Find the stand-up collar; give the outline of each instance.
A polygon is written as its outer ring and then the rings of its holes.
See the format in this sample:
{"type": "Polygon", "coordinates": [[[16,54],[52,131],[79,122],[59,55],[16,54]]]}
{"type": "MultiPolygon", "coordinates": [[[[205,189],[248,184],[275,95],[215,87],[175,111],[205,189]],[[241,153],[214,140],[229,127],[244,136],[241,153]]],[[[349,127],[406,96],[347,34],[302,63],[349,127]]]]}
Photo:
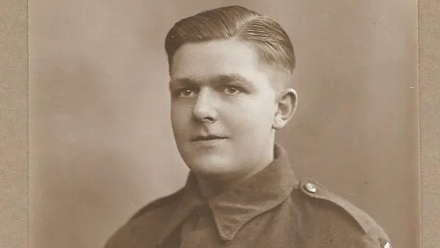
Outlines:
{"type": "Polygon", "coordinates": [[[231,189],[213,197],[207,201],[203,199],[200,195],[196,178],[194,174],[190,173],[186,184],[184,188],[184,193],[177,206],[170,216],[169,222],[159,238],[159,242],[163,241],[191,212],[195,207],[199,206],[208,205],[213,214],[219,235],[224,240],[232,240],[241,227],[253,218],[275,207],[284,201],[290,194],[296,182],[293,171],[288,161],[288,157],[286,152],[280,145],[275,145],[274,150],[274,159],[272,163],[254,176],[236,185],[231,189]]]}

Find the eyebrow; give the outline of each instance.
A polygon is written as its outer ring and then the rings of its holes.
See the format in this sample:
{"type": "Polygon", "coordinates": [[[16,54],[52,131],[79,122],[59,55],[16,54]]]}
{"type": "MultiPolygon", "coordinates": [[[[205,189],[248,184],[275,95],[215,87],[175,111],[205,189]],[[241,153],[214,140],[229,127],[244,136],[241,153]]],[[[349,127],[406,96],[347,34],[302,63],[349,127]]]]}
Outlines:
{"type": "Polygon", "coordinates": [[[234,73],[235,74],[228,74],[220,75],[203,80],[191,78],[181,78],[175,79],[170,81],[169,86],[171,90],[174,85],[178,84],[190,86],[194,86],[206,84],[213,84],[218,85],[227,84],[233,82],[240,82],[246,86],[251,87],[252,83],[242,75],[234,73]]]}

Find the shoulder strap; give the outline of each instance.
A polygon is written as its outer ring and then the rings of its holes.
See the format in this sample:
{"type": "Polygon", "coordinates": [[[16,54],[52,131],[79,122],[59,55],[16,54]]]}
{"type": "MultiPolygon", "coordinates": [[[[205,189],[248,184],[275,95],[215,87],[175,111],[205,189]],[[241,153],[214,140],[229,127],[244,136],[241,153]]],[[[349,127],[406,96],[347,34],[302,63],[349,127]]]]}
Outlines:
{"type": "Polygon", "coordinates": [[[346,200],[335,194],[331,192],[321,185],[315,181],[311,179],[304,179],[299,184],[300,190],[305,196],[316,199],[324,201],[329,202],[337,206],[347,213],[358,225],[365,233],[369,232],[373,229],[380,229],[381,232],[383,232],[382,228],[367,214],[346,200]]]}

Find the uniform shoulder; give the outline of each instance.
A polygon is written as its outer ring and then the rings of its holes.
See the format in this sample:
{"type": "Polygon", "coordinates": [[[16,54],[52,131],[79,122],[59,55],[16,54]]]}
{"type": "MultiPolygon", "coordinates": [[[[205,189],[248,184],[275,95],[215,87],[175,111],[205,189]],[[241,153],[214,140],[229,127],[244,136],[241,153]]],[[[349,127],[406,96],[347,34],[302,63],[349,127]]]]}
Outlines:
{"type": "Polygon", "coordinates": [[[134,220],[144,215],[149,212],[164,208],[166,206],[172,205],[173,204],[180,199],[180,198],[183,194],[183,189],[179,190],[166,196],[164,196],[153,201],[143,207],[134,214],[129,220],[130,221],[134,220]]]}
{"type": "Polygon", "coordinates": [[[154,243],[155,238],[160,234],[161,227],[164,225],[164,221],[177,202],[183,194],[183,188],[181,190],[153,201],[140,209],[120,227],[115,231],[107,241],[104,248],[129,247],[135,247],[136,242],[141,242],[141,241],[147,245],[154,243]]]}
{"type": "Polygon", "coordinates": [[[339,212],[343,216],[355,225],[362,233],[366,235],[375,234],[375,236],[382,237],[387,240],[388,238],[382,227],[377,224],[375,220],[366,213],[348,201],[344,199],[336,194],[328,190],[323,186],[317,182],[312,179],[304,179],[299,182],[298,187],[300,194],[304,198],[309,199],[309,203],[310,202],[318,207],[332,209],[339,212]]]}

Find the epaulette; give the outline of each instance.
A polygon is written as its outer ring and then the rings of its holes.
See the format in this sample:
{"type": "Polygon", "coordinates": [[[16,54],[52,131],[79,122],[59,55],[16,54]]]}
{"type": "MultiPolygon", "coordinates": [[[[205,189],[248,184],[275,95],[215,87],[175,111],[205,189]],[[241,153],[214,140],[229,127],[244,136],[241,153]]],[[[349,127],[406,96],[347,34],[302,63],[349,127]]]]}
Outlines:
{"type": "Polygon", "coordinates": [[[340,208],[352,218],[363,231],[363,232],[368,233],[374,229],[379,232],[384,233],[381,227],[367,214],[346,200],[335,194],[331,192],[321,185],[315,181],[311,179],[306,179],[299,182],[300,191],[309,197],[332,203],[340,208]]]}

